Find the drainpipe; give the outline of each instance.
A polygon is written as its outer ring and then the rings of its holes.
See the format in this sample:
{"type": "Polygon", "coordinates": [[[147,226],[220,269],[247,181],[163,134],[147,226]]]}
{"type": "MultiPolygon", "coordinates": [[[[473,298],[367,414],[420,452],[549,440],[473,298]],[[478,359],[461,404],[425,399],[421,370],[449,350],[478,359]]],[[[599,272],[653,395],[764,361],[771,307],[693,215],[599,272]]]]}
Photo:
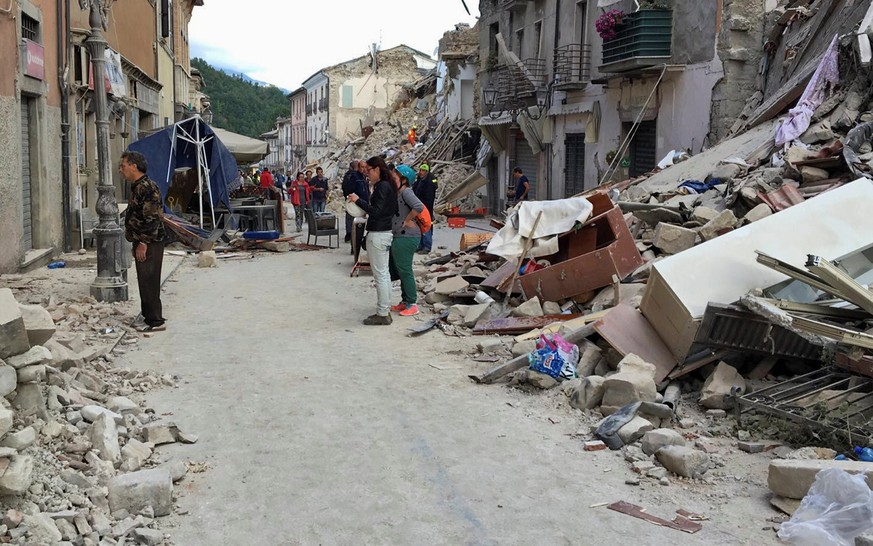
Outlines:
{"type": "MultiPolygon", "coordinates": [[[[546,185],[546,199],[549,200],[553,199],[553,163],[554,159],[553,154],[553,141],[545,145],[544,152],[546,156],[546,179],[548,182],[546,185]]],[[[560,11],[562,0],[558,0],[555,4],[555,13],[554,42],[552,54],[553,67],[552,72],[552,78],[553,82],[555,78],[555,53],[560,44],[560,11]]],[[[553,88],[547,98],[547,107],[551,106],[551,96],[555,93],[553,88]]],[[[552,122],[552,136],[551,140],[554,141],[557,125],[552,122]]],[[[544,115],[550,115],[547,111],[544,115]]]]}
{"type": "Polygon", "coordinates": [[[68,65],[69,51],[71,40],[70,25],[71,17],[69,0],[57,3],[57,22],[58,28],[57,39],[58,85],[61,92],[62,170],[62,202],[63,214],[62,223],[64,252],[72,251],[70,221],[72,213],[70,186],[71,182],[70,155],[70,134],[69,87],[65,79],[65,73],[68,65]]]}

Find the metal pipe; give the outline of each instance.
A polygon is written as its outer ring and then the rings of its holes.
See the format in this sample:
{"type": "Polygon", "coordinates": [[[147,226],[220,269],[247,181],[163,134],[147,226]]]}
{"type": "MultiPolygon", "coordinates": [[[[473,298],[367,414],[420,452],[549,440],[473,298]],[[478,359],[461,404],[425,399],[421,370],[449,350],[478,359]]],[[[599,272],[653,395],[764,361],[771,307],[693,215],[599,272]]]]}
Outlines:
{"type": "Polygon", "coordinates": [[[69,253],[72,249],[71,234],[71,220],[72,212],[70,187],[71,181],[70,156],[70,136],[69,87],[65,77],[68,66],[71,40],[70,23],[71,19],[70,6],[70,0],[63,0],[57,3],[57,24],[58,28],[57,37],[58,83],[61,94],[61,124],[62,138],[61,142],[62,162],[62,222],[64,251],[69,253]]]}
{"type": "Polygon", "coordinates": [[[681,389],[678,382],[671,382],[665,389],[663,396],[662,404],[671,408],[674,413],[679,404],[681,396],[681,389]]]}

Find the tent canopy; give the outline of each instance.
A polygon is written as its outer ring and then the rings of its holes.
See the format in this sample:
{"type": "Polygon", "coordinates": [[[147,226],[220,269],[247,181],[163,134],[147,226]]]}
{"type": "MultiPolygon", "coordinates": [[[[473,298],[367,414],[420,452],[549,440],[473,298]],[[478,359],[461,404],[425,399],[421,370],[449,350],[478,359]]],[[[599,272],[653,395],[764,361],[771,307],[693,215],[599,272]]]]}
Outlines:
{"type": "Polygon", "coordinates": [[[223,129],[215,127],[212,129],[225,146],[239,163],[254,163],[259,161],[265,157],[269,152],[268,142],[252,138],[223,129]]]}
{"type": "Polygon", "coordinates": [[[228,186],[238,177],[238,168],[236,162],[228,149],[216,135],[212,128],[199,117],[194,117],[176,123],[131,144],[128,149],[142,153],[146,157],[148,164],[147,174],[161,189],[162,197],[166,198],[172,179],[174,171],[179,168],[196,168],[201,164],[201,157],[205,159],[204,170],[208,171],[209,187],[213,207],[220,202],[229,207],[229,199],[228,186]],[[201,145],[203,154],[199,153],[201,145]]]}

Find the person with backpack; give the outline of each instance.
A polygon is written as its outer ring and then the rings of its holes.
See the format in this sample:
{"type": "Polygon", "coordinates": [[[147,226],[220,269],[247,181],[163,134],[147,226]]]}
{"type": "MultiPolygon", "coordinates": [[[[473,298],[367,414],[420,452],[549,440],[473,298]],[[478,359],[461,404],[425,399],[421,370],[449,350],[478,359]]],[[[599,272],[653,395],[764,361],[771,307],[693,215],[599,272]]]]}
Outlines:
{"type": "Polygon", "coordinates": [[[401,302],[391,307],[391,311],[398,312],[402,316],[412,316],[420,313],[417,304],[417,287],[412,265],[414,255],[420,242],[422,232],[416,220],[426,210],[424,205],[415,195],[409,184],[414,182],[416,175],[413,169],[405,165],[398,165],[392,173],[397,191],[398,210],[392,222],[392,228],[393,238],[391,248],[389,265],[392,273],[392,278],[397,277],[401,282],[401,302]]]}
{"type": "MultiPolygon", "coordinates": [[[[436,195],[436,184],[429,167],[426,163],[419,166],[419,173],[414,183],[412,188],[415,194],[428,210],[431,218],[434,218],[434,206],[436,195]]],[[[433,241],[433,233],[432,229],[423,232],[419,246],[418,253],[423,254],[431,253],[433,241]]]]}

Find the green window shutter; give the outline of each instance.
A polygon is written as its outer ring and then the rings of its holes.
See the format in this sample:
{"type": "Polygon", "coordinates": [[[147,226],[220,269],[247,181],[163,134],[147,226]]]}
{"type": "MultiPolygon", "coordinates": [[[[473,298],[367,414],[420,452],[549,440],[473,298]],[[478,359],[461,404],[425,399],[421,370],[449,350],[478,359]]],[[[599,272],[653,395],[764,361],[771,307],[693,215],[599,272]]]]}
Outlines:
{"type": "Polygon", "coordinates": [[[342,85],[342,108],[352,108],[353,100],[353,90],[352,86],[348,85],[342,85]]]}

